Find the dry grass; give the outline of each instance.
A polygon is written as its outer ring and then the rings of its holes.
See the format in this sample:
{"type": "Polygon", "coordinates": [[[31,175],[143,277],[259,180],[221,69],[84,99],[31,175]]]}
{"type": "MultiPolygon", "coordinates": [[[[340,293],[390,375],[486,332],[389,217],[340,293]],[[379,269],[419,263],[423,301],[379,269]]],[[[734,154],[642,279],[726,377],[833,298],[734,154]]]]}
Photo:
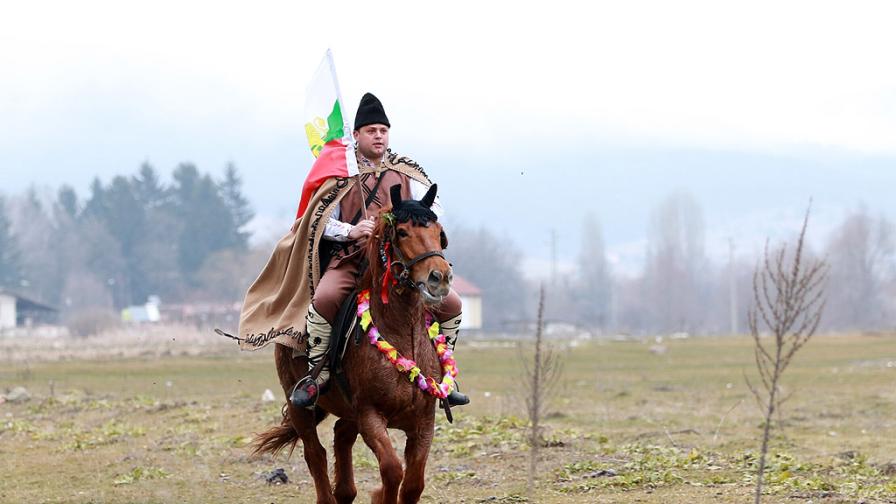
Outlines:
{"type": "MultiPolygon", "coordinates": [[[[49,362],[4,362],[0,368],[0,390],[23,384],[36,396],[28,404],[0,404],[0,502],[313,502],[313,490],[299,450],[293,458],[249,460],[246,444],[252,434],[278,421],[281,394],[269,352],[250,354],[172,341],[169,356],[152,353],[130,358],[49,362]],[[261,475],[282,466],[291,479],[288,485],[270,486],[261,475]],[[264,404],[260,398],[265,388],[273,389],[279,401],[264,404]],[[190,356],[199,347],[208,355],[190,356]]],[[[650,353],[651,342],[593,342],[564,350],[565,374],[545,421],[545,446],[535,500],[539,502],[746,502],[750,497],[762,417],[743,384],[742,371],[751,372],[753,355],[749,337],[667,341],[665,355],[650,353]]],[[[820,336],[795,359],[782,387],[795,393],[785,407],[785,421],[771,442],[767,502],[896,502],[896,428],[896,336],[820,336]]],[[[458,353],[461,383],[474,402],[457,412],[453,427],[440,420],[428,471],[424,502],[524,502],[528,453],[517,349],[502,345],[460,345],[458,353]]],[[[370,452],[359,442],[355,449],[360,503],[379,478],[370,452]]],[[[326,420],[321,429],[328,445],[333,420],[326,420]]]]}
{"type": "Polygon", "coordinates": [[[88,337],[67,337],[67,331],[62,331],[65,336],[59,337],[59,331],[42,328],[32,330],[19,328],[9,334],[0,335],[0,362],[24,363],[69,360],[146,358],[185,355],[196,356],[222,352],[233,347],[233,342],[216,334],[211,330],[198,330],[190,326],[178,325],[146,325],[114,328],[88,337]]]}

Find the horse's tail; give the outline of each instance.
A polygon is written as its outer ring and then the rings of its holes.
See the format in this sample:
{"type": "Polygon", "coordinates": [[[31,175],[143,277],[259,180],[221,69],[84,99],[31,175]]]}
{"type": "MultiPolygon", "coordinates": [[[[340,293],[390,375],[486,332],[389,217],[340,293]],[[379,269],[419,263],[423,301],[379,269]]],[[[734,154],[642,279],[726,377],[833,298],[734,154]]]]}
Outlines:
{"type": "MultiPolygon", "coordinates": [[[[288,445],[289,451],[287,458],[291,456],[298,442],[301,438],[298,432],[295,428],[289,413],[289,409],[284,405],[281,424],[256,435],[251,445],[253,447],[252,456],[268,453],[275,455],[288,445]]],[[[309,421],[315,427],[329,414],[319,406],[315,405],[310,412],[309,421]]]]}
{"type": "Polygon", "coordinates": [[[285,407],[283,417],[280,425],[276,426],[256,435],[252,443],[253,450],[252,456],[268,453],[275,455],[280,452],[283,448],[289,446],[289,451],[287,458],[291,456],[300,438],[299,434],[293,425],[289,417],[288,411],[285,407]]]}

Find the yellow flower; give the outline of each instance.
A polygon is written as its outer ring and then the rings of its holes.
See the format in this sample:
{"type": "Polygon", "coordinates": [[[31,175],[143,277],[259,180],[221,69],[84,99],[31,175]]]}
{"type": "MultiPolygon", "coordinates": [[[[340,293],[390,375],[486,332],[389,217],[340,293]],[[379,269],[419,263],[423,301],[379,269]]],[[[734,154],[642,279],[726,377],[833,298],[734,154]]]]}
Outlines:
{"type": "Polygon", "coordinates": [[[368,310],[363,313],[361,317],[361,321],[360,322],[362,329],[366,331],[372,322],[372,316],[370,315],[370,311],[368,310]]]}

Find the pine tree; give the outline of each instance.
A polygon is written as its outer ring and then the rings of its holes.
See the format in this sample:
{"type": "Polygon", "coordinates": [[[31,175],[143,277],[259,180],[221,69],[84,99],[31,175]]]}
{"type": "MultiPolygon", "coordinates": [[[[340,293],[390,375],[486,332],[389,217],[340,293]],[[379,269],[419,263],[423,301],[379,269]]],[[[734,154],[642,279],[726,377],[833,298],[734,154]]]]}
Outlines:
{"type": "Polygon", "coordinates": [[[63,211],[70,219],[75,219],[79,213],[77,195],[74,189],[68,185],[62,185],[58,191],[57,200],[57,207],[63,211]]]}
{"type": "Polygon", "coordinates": [[[153,166],[146,162],[140,165],[140,168],[137,176],[133,177],[132,184],[134,193],[137,199],[146,210],[157,208],[162,206],[168,201],[168,191],[161,183],[158,175],[153,166]]]}
{"type": "Polygon", "coordinates": [[[121,244],[123,253],[128,255],[134,250],[139,237],[143,229],[145,216],[144,209],[128,179],[122,176],[117,176],[112,181],[105,195],[108,212],[104,220],[109,230],[121,244]]]}
{"type": "Polygon", "coordinates": [[[243,229],[255,216],[247,199],[242,193],[242,179],[239,175],[236,166],[232,163],[228,163],[225,173],[225,178],[218,185],[221,196],[230,213],[232,227],[233,227],[231,235],[232,245],[241,249],[245,249],[248,244],[249,233],[243,229]]]}
{"type": "Polygon", "coordinates": [[[177,217],[177,211],[171,189],[162,184],[155,168],[148,161],[140,165],[138,173],[130,180],[134,195],[144,213],[142,230],[130,258],[134,275],[138,279],[133,289],[134,295],[138,302],[144,300],[150,295],[158,295],[165,299],[176,299],[182,295],[182,276],[178,262],[178,238],[181,234],[182,224],[177,217]]]}
{"type": "Polygon", "coordinates": [[[217,186],[210,176],[200,174],[194,165],[185,163],[178,166],[174,173],[173,202],[175,213],[182,224],[178,245],[179,261],[182,273],[188,278],[193,279],[203,263],[212,253],[231,246],[233,226],[229,209],[220,194],[217,186]]]}
{"type": "Polygon", "coordinates": [[[108,212],[104,221],[108,230],[118,242],[125,261],[125,270],[121,272],[119,288],[116,298],[128,304],[144,301],[147,294],[137,260],[136,252],[140,245],[145,226],[145,211],[135,192],[130,180],[123,176],[116,176],[112,181],[105,195],[108,212]]]}
{"type": "Polygon", "coordinates": [[[140,259],[136,253],[140,248],[145,229],[145,213],[143,205],[139,200],[130,178],[123,176],[116,176],[105,188],[97,177],[91,185],[91,196],[81,214],[84,233],[89,230],[96,242],[88,247],[88,262],[90,269],[110,286],[114,305],[120,307],[145,300],[147,292],[145,277],[139,263],[140,259]],[[104,243],[101,248],[96,245],[100,242],[104,243]]]}
{"type": "Polygon", "coordinates": [[[87,201],[83,213],[85,217],[104,220],[108,212],[106,201],[105,189],[101,181],[98,177],[95,177],[92,182],[90,187],[91,195],[87,201]]]}

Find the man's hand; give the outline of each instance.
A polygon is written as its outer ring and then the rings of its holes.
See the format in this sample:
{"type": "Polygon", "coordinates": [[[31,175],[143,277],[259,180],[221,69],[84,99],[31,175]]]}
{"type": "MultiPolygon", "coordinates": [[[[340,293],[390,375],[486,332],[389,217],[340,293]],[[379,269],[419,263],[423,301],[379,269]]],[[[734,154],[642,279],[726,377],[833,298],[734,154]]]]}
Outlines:
{"type": "Polygon", "coordinates": [[[374,217],[370,217],[359,222],[357,225],[353,226],[348,235],[349,240],[356,241],[359,247],[363,247],[371,235],[373,231],[375,223],[374,217]]]}

